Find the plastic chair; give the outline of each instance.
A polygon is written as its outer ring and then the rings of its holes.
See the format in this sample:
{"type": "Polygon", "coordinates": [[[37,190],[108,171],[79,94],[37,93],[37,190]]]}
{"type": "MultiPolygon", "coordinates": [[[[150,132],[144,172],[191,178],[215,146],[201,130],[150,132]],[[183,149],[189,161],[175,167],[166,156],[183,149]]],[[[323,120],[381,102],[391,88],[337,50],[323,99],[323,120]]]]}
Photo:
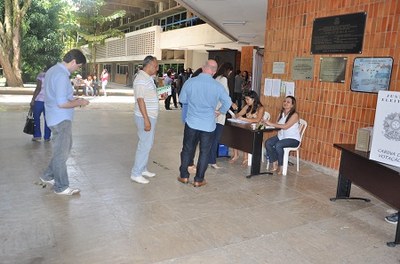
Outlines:
{"type": "Polygon", "coordinates": [[[303,136],[308,124],[307,123],[305,120],[301,119],[299,121],[300,138],[300,142],[298,146],[296,147],[292,147],[284,148],[283,167],[282,175],[287,175],[287,171],[289,159],[289,153],[292,151],[296,151],[297,163],[297,173],[299,170],[299,148],[300,148],[303,136]]]}

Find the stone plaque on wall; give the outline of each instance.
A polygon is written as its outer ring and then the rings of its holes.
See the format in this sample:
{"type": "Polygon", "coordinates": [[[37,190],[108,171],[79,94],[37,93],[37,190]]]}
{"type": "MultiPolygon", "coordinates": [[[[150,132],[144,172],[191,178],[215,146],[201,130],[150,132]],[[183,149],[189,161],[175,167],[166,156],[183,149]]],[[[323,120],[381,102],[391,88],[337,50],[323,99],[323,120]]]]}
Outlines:
{"type": "Polygon", "coordinates": [[[347,61],[347,57],[323,57],[319,60],[321,60],[320,67],[319,79],[323,82],[331,82],[344,83],[345,81],[345,76],[347,61]]]}
{"type": "Polygon", "coordinates": [[[296,57],[298,58],[294,58],[293,62],[292,71],[292,79],[295,80],[311,80],[313,79],[314,67],[314,59],[311,57],[296,57]]]}
{"type": "Polygon", "coordinates": [[[320,18],[315,19],[313,25],[311,48],[311,54],[323,54],[342,53],[347,54],[358,53],[362,53],[362,47],[367,13],[361,12],[363,13],[358,13],[320,18]]]}

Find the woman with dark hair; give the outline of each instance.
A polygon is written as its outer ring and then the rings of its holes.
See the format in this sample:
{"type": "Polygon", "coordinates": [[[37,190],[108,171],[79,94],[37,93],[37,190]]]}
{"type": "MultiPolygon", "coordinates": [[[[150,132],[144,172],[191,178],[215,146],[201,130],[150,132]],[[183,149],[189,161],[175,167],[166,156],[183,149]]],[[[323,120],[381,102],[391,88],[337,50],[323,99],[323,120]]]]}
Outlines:
{"type": "MultiPolygon", "coordinates": [[[[216,164],[216,160],[217,156],[219,142],[221,138],[223,126],[224,126],[226,118],[226,114],[221,112],[216,118],[216,128],[214,132],[214,140],[211,147],[209,159],[209,163],[213,169],[219,169],[220,167],[216,164]]],[[[222,64],[214,75],[213,78],[221,84],[224,88],[227,94],[229,95],[228,76],[233,72],[233,67],[231,63],[226,62],[222,64]]],[[[222,104],[219,102],[215,110],[218,111],[222,104]]],[[[232,105],[233,108],[237,108],[236,105],[232,105]]]]}
{"type": "Polygon", "coordinates": [[[248,71],[243,71],[242,76],[243,80],[242,85],[242,89],[243,95],[251,90],[251,82],[250,73],[249,75],[248,71]]]}
{"type": "Polygon", "coordinates": [[[276,136],[270,138],[265,142],[266,152],[267,157],[274,167],[269,171],[273,172],[278,171],[278,174],[282,174],[283,159],[284,151],[283,149],[287,147],[297,147],[300,143],[299,120],[299,116],[296,110],[296,101],[295,97],[291,96],[287,96],[283,102],[282,108],[278,119],[277,123],[272,122],[268,121],[263,121],[266,125],[275,127],[281,129],[276,136]]]}
{"type": "MultiPolygon", "coordinates": [[[[244,99],[246,104],[239,113],[235,116],[237,119],[252,123],[257,123],[261,121],[263,117],[264,113],[264,108],[260,101],[258,94],[254,91],[250,91],[244,94],[244,99]]],[[[230,163],[234,163],[239,157],[239,154],[237,149],[233,149],[233,156],[231,160],[230,159],[230,163]]],[[[243,160],[242,164],[243,166],[247,166],[248,160],[248,154],[244,152],[243,156],[243,160]]]]}

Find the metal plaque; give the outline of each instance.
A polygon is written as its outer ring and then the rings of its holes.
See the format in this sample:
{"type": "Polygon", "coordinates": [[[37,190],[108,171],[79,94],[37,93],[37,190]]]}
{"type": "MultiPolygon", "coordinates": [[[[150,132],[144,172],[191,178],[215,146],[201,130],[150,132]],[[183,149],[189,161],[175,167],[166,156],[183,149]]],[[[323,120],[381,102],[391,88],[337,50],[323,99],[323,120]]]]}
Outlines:
{"type": "Polygon", "coordinates": [[[319,78],[321,82],[331,82],[344,83],[345,81],[345,76],[347,61],[347,57],[323,57],[321,58],[320,69],[319,78]]]}
{"type": "Polygon", "coordinates": [[[358,13],[336,16],[315,19],[313,25],[311,48],[311,54],[326,54],[343,53],[345,54],[362,53],[362,47],[367,13],[358,13]]]}
{"type": "Polygon", "coordinates": [[[294,58],[293,62],[292,71],[292,79],[295,80],[311,80],[313,79],[314,67],[314,59],[310,57],[296,57],[298,58],[294,58]]]}

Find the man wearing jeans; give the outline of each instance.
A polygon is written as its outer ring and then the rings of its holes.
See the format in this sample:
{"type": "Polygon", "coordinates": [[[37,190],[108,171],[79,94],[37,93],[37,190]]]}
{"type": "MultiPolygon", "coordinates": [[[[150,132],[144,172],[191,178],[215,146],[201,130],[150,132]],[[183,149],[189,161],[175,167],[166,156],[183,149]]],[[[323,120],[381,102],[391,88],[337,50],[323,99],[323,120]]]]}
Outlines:
{"type": "Polygon", "coordinates": [[[87,106],[90,102],[82,98],[73,98],[73,90],[69,78],[70,74],[79,69],[82,65],[86,63],[86,58],[80,50],[74,49],[68,52],[64,57],[62,62],[55,65],[48,70],[46,74],[44,83],[45,91],[45,95],[46,121],[53,134],[52,158],[48,167],[41,178],[42,182],[54,185],[54,193],[61,195],[71,195],[79,193],[79,189],[69,187],[69,181],[66,163],[72,146],[72,121],[75,107],[87,106]]]}
{"type": "Polygon", "coordinates": [[[155,130],[159,108],[159,102],[155,83],[153,77],[158,72],[158,63],[156,57],[148,56],[144,59],[143,66],[143,70],[140,70],[133,83],[134,91],[136,102],[134,109],[135,121],[137,127],[138,141],[135,159],[131,174],[131,179],[137,183],[146,184],[150,181],[142,176],[150,177],[154,177],[156,173],[152,173],[147,170],[147,165],[150,151],[153,145],[155,130]]]}
{"type": "Polygon", "coordinates": [[[187,112],[181,156],[180,177],[178,177],[178,181],[185,184],[189,182],[189,174],[188,170],[198,142],[200,142],[200,152],[198,160],[196,173],[193,186],[200,187],[206,184],[204,177],[208,164],[208,159],[214,136],[214,131],[216,127],[215,116],[227,112],[232,103],[230,98],[221,84],[212,77],[216,72],[218,66],[215,60],[208,60],[202,68],[202,72],[197,77],[191,78],[185,82],[180,95],[180,102],[187,105],[187,112]],[[222,105],[217,112],[215,110],[219,101],[222,105]]]}

